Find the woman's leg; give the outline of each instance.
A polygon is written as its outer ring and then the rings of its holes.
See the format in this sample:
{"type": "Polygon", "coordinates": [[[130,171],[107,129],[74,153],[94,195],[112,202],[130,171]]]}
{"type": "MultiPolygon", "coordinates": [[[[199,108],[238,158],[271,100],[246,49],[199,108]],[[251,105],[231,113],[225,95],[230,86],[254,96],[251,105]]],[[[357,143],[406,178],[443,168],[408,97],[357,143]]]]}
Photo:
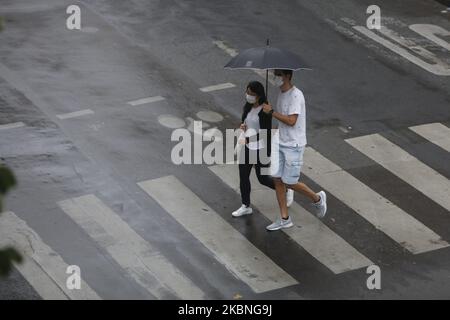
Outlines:
{"type": "Polygon", "coordinates": [[[268,167],[260,165],[262,164],[258,162],[255,166],[255,169],[256,173],[259,183],[268,187],[275,190],[275,187],[274,180],[272,177],[272,176],[264,174],[264,176],[261,172],[261,169],[264,169],[268,171],[268,167]]]}
{"type": "Polygon", "coordinates": [[[240,163],[239,166],[240,185],[240,189],[242,204],[249,206],[250,204],[250,196],[251,190],[250,175],[253,164],[249,163],[248,151],[247,147],[243,147],[245,148],[245,158],[244,163],[240,163]]]}

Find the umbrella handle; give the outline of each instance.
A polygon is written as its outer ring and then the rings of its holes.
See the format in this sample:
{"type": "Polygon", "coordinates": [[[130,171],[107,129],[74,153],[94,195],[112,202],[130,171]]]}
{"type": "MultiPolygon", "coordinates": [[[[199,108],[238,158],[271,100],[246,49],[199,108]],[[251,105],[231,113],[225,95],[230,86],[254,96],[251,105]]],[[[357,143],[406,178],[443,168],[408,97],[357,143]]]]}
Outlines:
{"type": "MultiPolygon", "coordinates": [[[[268,103],[268,69],[266,69],[266,97],[268,103]]],[[[269,38],[267,38],[266,43],[266,44],[268,47],[270,42],[269,38]]]]}

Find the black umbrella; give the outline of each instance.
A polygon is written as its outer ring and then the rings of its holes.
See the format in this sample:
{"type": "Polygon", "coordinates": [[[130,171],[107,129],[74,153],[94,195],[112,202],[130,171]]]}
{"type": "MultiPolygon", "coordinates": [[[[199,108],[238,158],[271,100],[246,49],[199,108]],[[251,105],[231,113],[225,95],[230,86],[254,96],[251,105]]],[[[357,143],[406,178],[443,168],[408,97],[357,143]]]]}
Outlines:
{"type": "Polygon", "coordinates": [[[269,46],[269,40],[267,40],[267,46],[263,47],[247,49],[243,51],[231,59],[225,66],[225,68],[234,69],[259,69],[266,70],[266,92],[267,94],[268,80],[268,69],[283,69],[294,70],[292,71],[303,69],[310,70],[299,56],[289,51],[269,46]]]}

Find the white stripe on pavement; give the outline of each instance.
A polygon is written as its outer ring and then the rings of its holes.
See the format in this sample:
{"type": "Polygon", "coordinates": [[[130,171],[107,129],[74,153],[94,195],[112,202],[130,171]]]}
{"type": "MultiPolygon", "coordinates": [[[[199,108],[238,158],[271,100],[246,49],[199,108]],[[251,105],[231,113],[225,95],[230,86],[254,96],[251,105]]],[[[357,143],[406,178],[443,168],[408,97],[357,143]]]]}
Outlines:
{"type": "Polygon", "coordinates": [[[153,97],[149,97],[136,100],[128,102],[129,105],[135,106],[149,103],[161,101],[165,100],[165,98],[161,96],[155,96],[153,97]]]}
{"type": "Polygon", "coordinates": [[[297,284],[297,281],[279,267],[222,218],[212,209],[192,192],[174,176],[168,176],[138,183],[138,185],[154,199],[185,228],[207,248],[214,254],[215,258],[219,261],[234,275],[252,288],[257,293],[273,290],[297,284]]]}
{"type": "Polygon", "coordinates": [[[22,122],[14,122],[16,123],[12,123],[0,125],[0,130],[5,130],[10,129],[17,128],[25,126],[26,125],[22,122]]]}
{"type": "Polygon", "coordinates": [[[415,188],[440,205],[450,211],[450,181],[446,178],[405,151],[385,138],[378,134],[369,135],[345,140],[351,145],[364,154],[415,188]]]}
{"type": "MultiPolygon", "coordinates": [[[[301,226],[301,228],[295,227],[282,230],[316,259],[336,274],[365,267],[373,263],[330,229],[322,222],[299,205],[294,202],[289,210],[289,214],[293,218],[293,222],[301,226]]],[[[272,221],[279,215],[279,209],[274,191],[260,185],[252,173],[252,190],[251,197],[253,206],[258,208],[259,211],[272,221]]],[[[209,169],[219,177],[227,185],[239,193],[239,179],[238,166],[229,164],[210,166],[209,169]]]]}
{"type": "Polygon", "coordinates": [[[237,55],[238,53],[235,49],[231,48],[228,46],[222,41],[213,41],[214,44],[221,49],[231,56],[233,57],[237,55]]]}
{"type": "MultiPolygon", "coordinates": [[[[67,280],[70,274],[66,274],[68,264],[55,252],[47,245],[42,240],[26,223],[12,212],[5,212],[1,214],[0,225],[0,247],[10,245],[16,248],[24,257],[23,263],[15,265],[17,269],[44,300],[50,299],[55,300],[76,299],[85,300],[100,299],[98,295],[81,279],[81,288],[77,289],[69,290],[66,285],[67,280]]],[[[81,270],[81,278],[83,274],[83,270],[81,270]]]]}
{"type": "MultiPolygon", "coordinates": [[[[442,240],[441,237],[414,218],[351,175],[313,149],[308,147],[305,152],[305,165],[301,168],[305,174],[332,194],[381,231],[411,252],[415,254],[434,250],[449,246],[448,243],[442,240]]],[[[334,210],[329,205],[327,210],[334,210]]]]}
{"type": "Polygon", "coordinates": [[[449,51],[450,51],[450,43],[441,38],[450,37],[450,31],[447,30],[441,27],[436,25],[426,24],[413,24],[408,27],[417,33],[449,51]],[[438,35],[442,37],[438,37],[438,35]]]}
{"type": "Polygon", "coordinates": [[[61,120],[73,118],[82,116],[91,114],[95,113],[93,111],[89,109],[84,109],[86,110],[82,110],[74,112],[63,114],[57,115],[56,117],[61,120]]]}
{"type": "Polygon", "coordinates": [[[204,293],[186,277],[159,252],[133,230],[116,214],[99,199],[94,195],[87,195],[58,202],[60,207],[101,246],[113,257],[120,266],[130,274],[133,279],[157,298],[167,298],[167,293],[172,293],[182,299],[205,299],[204,293]]]}
{"type": "Polygon", "coordinates": [[[450,153],[450,128],[440,123],[431,123],[427,124],[410,127],[409,129],[445,150],[450,153]]]}
{"type": "Polygon", "coordinates": [[[213,91],[226,89],[230,88],[235,87],[235,85],[231,83],[222,83],[224,84],[219,84],[206,87],[200,88],[199,90],[203,92],[211,92],[213,91]]]}
{"type": "MultiPolygon", "coordinates": [[[[406,49],[397,45],[393,42],[389,41],[373,32],[365,27],[361,26],[354,26],[353,28],[368,37],[394,52],[405,58],[413,63],[434,74],[444,76],[450,76],[450,69],[446,63],[442,61],[435,58],[433,65],[417,57],[412,54],[406,49]]],[[[422,53],[425,49],[421,48],[422,53]]],[[[408,48],[412,50],[414,48],[408,48]]]]}

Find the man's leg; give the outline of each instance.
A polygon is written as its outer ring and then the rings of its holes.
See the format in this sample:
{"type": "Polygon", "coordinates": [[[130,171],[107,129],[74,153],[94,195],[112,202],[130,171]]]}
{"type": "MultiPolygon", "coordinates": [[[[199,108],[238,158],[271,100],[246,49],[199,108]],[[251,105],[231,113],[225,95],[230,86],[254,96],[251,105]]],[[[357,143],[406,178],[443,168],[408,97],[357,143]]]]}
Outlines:
{"type": "Polygon", "coordinates": [[[309,198],[310,198],[312,202],[318,202],[320,199],[320,197],[311,189],[304,183],[298,182],[299,183],[288,185],[287,186],[295,191],[303,194],[309,198]]]}
{"type": "Polygon", "coordinates": [[[312,190],[305,184],[297,181],[300,176],[301,167],[303,163],[303,159],[304,147],[298,149],[298,155],[295,155],[295,152],[293,152],[289,155],[293,155],[296,157],[291,158],[291,166],[290,169],[294,170],[290,172],[283,179],[287,186],[295,191],[303,194],[310,198],[314,205],[317,209],[316,217],[323,218],[327,211],[327,204],[326,193],[323,191],[316,193],[312,190]],[[298,168],[295,168],[295,158],[299,159],[298,164],[299,164],[298,168]]]}
{"type": "Polygon", "coordinates": [[[281,178],[274,178],[275,187],[277,200],[279,205],[281,217],[285,219],[287,219],[289,215],[288,216],[288,212],[286,200],[286,187],[284,183],[282,182],[281,178]]]}
{"type": "Polygon", "coordinates": [[[326,193],[323,191],[316,193],[309,188],[306,184],[302,183],[298,183],[296,184],[292,184],[288,186],[294,190],[294,191],[299,192],[305,195],[310,198],[314,205],[317,209],[317,214],[316,212],[317,217],[322,218],[324,217],[327,211],[327,200],[326,193]]]}

